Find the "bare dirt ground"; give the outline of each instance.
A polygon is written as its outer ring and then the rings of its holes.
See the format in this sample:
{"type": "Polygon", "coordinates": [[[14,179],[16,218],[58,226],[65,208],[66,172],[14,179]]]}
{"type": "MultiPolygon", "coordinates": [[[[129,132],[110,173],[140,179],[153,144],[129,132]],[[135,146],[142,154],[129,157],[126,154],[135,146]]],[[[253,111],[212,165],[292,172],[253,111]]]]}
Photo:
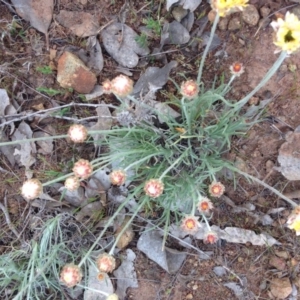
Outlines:
{"type": "MultiPolygon", "coordinates": [[[[221,200],[216,206],[213,222],[220,227],[233,226],[254,230],[256,232],[266,231],[280,242],[281,246],[261,247],[245,244],[220,243],[209,246],[195,240],[193,245],[204,251],[214,251],[210,260],[201,260],[193,250],[184,249],[190,254],[176,274],[169,274],[136,249],[136,237],[128,246],[138,255],[135,264],[139,287],[127,289],[127,299],[142,300],[164,299],[173,300],[189,299],[200,300],[230,300],[238,299],[231,290],[223,286],[223,282],[243,282],[244,295],[239,299],[273,299],[270,293],[270,284],[274,278],[287,278],[300,290],[300,240],[294,233],[284,226],[290,211],[286,204],[268,191],[259,186],[240,178],[235,189],[229,182],[225,194],[237,205],[253,202],[261,212],[267,212],[269,208],[285,207],[285,211],[273,215],[274,221],[271,225],[263,226],[254,222],[249,215],[232,213],[229,204],[221,200]],[[224,265],[229,269],[225,276],[219,277],[212,271],[214,266],[224,265]]],[[[244,138],[235,140],[228,158],[239,162],[241,168],[271,185],[285,194],[300,190],[299,181],[289,181],[272,168],[277,165],[278,150],[285,140],[285,134],[300,125],[299,110],[299,87],[300,53],[288,58],[266,86],[249,101],[257,105],[266,98],[274,98],[264,111],[264,120],[253,127],[244,138]]],[[[223,43],[219,47],[226,51],[227,56],[214,56],[216,50],[210,54],[205,71],[205,81],[212,81],[215,75],[220,76],[224,71],[225,79],[229,79],[228,66],[238,60],[245,65],[246,72],[234,82],[231,94],[232,98],[240,99],[255,86],[272,65],[278,54],[274,54],[275,47],[272,43],[272,29],[269,25],[270,21],[275,19],[274,13],[285,13],[287,7],[296,4],[292,1],[264,1],[250,1],[259,11],[263,8],[268,8],[269,22],[259,27],[260,23],[252,27],[244,24],[235,30],[216,30],[223,43]]],[[[24,110],[40,105],[45,108],[49,107],[49,96],[37,92],[36,87],[43,86],[59,90],[54,71],[52,75],[44,75],[36,71],[37,66],[56,64],[55,60],[51,61],[43,43],[42,49],[37,49],[40,41],[44,42],[44,36],[19,19],[15,32],[10,38],[4,35],[0,42],[0,66],[8,63],[8,68],[0,74],[0,88],[6,89],[11,97],[24,96],[24,110]]],[[[28,207],[19,195],[19,186],[24,179],[24,170],[17,166],[12,166],[2,154],[0,161],[0,199],[7,197],[9,210],[13,222],[19,229],[27,226],[17,221],[26,219],[28,207]]],[[[56,12],[61,9],[96,12],[100,25],[105,25],[115,14],[117,16],[124,1],[88,1],[84,6],[82,1],[61,0],[55,7],[56,12]]],[[[177,69],[172,73],[176,80],[175,73],[186,72],[187,77],[196,78],[200,50],[193,51],[170,45],[169,50],[177,50],[167,55],[168,60],[174,59],[179,62],[177,69]]],[[[63,165],[68,160],[63,157],[76,154],[67,152],[62,141],[49,157],[38,158],[34,173],[42,175],[46,169],[63,172],[63,165]]],[[[73,36],[63,27],[54,21],[49,30],[50,48],[60,51],[67,45],[84,46],[83,40],[73,36]]],[[[158,8],[158,1],[152,1],[153,5],[144,15],[140,12],[143,6],[150,3],[134,1],[128,24],[137,31],[145,16],[154,16],[158,8]]],[[[10,251],[13,238],[3,214],[0,217],[1,230],[0,253],[10,251]]],[[[104,68],[98,77],[98,81],[117,75],[116,64],[104,50],[104,68]]],[[[0,4],[0,36],[15,17],[3,0],[0,4]]],[[[53,97],[61,104],[81,101],[77,94],[71,92],[53,97]]],[[[195,12],[196,17],[209,11],[209,6],[204,2],[195,12]]],[[[52,124],[59,132],[69,124],[65,120],[52,124]]],[[[83,109],[76,112],[80,117],[87,117],[92,113],[83,109]]],[[[133,78],[137,79],[144,67],[139,67],[133,70],[133,78]]],[[[102,96],[93,103],[104,100],[108,103],[114,101],[112,97],[102,96]]],[[[167,12],[163,2],[161,13],[167,19],[173,18],[167,12]]],[[[151,39],[149,47],[154,47],[159,43],[159,39],[151,39]]],[[[174,89],[173,83],[168,82],[166,88],[171,94],[174,89]]],[[[241,17],[239,12],[228,17],[229,20],[241,17]]],[[[31,119],[32,128],[39,128],[40,124],[31,119]]],[[[81,154],[88,156],[87,150],[81,149],[81,154]]],[[[160,66],[162,62],[152,61],[153,65],[160,66]]],[[[293,197],[298,201],[300,194],[293,197]]]]}

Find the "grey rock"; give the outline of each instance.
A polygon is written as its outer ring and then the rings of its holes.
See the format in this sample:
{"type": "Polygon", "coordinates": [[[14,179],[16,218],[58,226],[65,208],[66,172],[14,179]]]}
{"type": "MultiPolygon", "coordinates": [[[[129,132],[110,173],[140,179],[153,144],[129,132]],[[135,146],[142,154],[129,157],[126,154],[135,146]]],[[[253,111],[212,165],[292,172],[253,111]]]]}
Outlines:
{"type": "Polygon", "coordinates": [[[255,6],[250,4],[251,5],[246,6],[243,11],[242,14],[242,18],[245,23],[252,27],[257,25],[259,21],[260,18],[259,13],[256,7],[255,6]]]}
{"type": "Polygon", "coordinates": [[[184,17],[188,15],[188,10],[183,8],[182,6],[177,6],[172,10],[172,14],[174,18],[177,22],[181,22],[181,21],[184,17]]]}

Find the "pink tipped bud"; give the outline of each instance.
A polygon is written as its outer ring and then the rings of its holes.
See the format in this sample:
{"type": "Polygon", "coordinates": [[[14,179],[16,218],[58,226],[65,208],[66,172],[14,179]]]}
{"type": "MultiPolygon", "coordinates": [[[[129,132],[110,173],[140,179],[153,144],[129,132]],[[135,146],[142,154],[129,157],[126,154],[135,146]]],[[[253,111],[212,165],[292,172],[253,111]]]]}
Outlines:
{"type": "Polygon", "coordinates": [[[244,73],[244,67],[242,63],[236,62],[234,63],[230,66],[230,68],[231,74],[237,76],[237,77],[244,73]]]}
{"type": "Polygon", "coordinates": [[[73,169],[74,175],[82,179],[86,179],[91,176],[92,172],[93,172],[93,168],[91,164],[88,160],[81,159],[75,163],[73,169]]]}
{"type": "Polygon", "coordinates": [[[74,124],[69,128],[68,133],[68,135],[72,142],[73,141],[75,143],[80,143],[84,142],[87,138],[88,132],[85,126],[84,126],[80,124],[74,124]]]}
{"type": "Polygon", "coordinates": [[[210,184],[209,189],[209,194],[214,197],[218,197],[217,198],[223,195],[224,191],[225,191],[225,187],[222,183],[218,182],[214,182],[210,184]]]}
{"type": "Polygon", "coordinates": [[[204,240],[204,243],[208,244],[206,243],[212,244],[216,243],[218,240],[219,239],[217,233],[213,231],[209,231],[205,234],[204,238],[203,242],[204,240]]]}
{"type": "Polygon", "coordinates": [[[145,183],[144,190],[146,194],[147,195],[152,198],[156,198],[160,196],[163,192],[164,188],[164,186],[163,182],[158,179],[151,179],[145,183]]]}
{"type": "Polygon", "coordinates": [[[111,81],[111,91],[116,95],[120,97],[125,97],[129,95],[132,92],[133,88],[133,82],[131,79],[124,75],[120,75],[116,77],[111,81]]]}
{"type": "Polygon", "coordinates": [[[64,266],[60,274],[60,281],[68,287],[70,288],[75,286],[80,282],[82,278],[82,274],[80,268],[77,266],[73,264],[68,264],[64,266]]]}
{"type": "Polygon", "coordinates": [[[188,80],[188,81],[182,83],[180,91],[183,96],[188,99],[192,99],[196,97],[198,95],[199,89],[199,88],[196,82],[192,80],[188,80]]]}
{"type": "Polygon", "coordinates": [[[198,202],[197,207],[200,213],[201,212],[205,214],[207,214],[213,209],[213,205],[210,199],[206,198],[203,198],[198,202]]]}
{"type": "Polygon", "coordinates": [[[74,176],[69,176],[71,177],[68,177],[65,181],[64,185],[66,189],[70,191],[74,191],[78,189],[80,185],[80,181],[79,181],[78,177],[74,176]]]}
{"type": "Polygon", "coordinates": [[[113,256],[106,253],[101,253],[103,254],[100,254],[96,261],[97,266],[100,272],[110,273],[111,272],[115,269],[116,265],[115,259],[113,256]]]}
{"type": "Polygon", "coordinates": [[[120,170],[115,170],[110,173],[110,180],[113,185],[115,185],[120,186],[124,184],[126,180],[126,173],[124,171],[120,170]]]}
{"type": "Polygon", "coordinates": [[[22,196],[27,200],[32,200],[39,197],[42,194],[43,190],[42,183],[37,179],[30,179],[26,181],[25,181],[22,186],[21,191],[22,196]]]}
{"type": "Polygon", "coordinates": [[[189,234],[194,234],[198,231],[199,227],[199,225],[198,218],[192,215],[189,215],[184,217],[181,223],[181,229],[185,232],[189,234]]]}

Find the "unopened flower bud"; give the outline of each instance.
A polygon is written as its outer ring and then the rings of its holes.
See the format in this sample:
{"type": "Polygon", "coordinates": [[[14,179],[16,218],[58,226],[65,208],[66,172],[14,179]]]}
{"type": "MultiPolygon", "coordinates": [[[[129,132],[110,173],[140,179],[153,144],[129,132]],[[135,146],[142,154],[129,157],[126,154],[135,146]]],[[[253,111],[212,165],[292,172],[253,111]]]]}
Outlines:
{"type": "Polygon", "coordinates": [[[110,94],[112,92],[111,87],[112,89],[112,84],[110,80],[106,79],[102,84],[103,93],[106,94],[110,94]]]}
{"type": "Polygon", "coordinates": [[[164,186],[163,182],[158,179],[150,179],[145,183],[144,190],[146,194],[147,195],[152,198],[156,198],[160,196],[163,192],[164,188],[164,186]]]}
{"type": "Polygon", "coordinates": [[[181,86],[180,92],[184,97],[188,99],[192,99],[196,97],[198,95],[199,89],[199,88],[196,82],[192,80],[188,80],[188,81],[183,82],[181,86]]]}
{"type": "Polygon", "coordinates": [[[194,234],[198,231],[199,227],[199,225],[198,218],[192,215],[189,215],[184,217],[181,222],[181,229],[185,232],[189,234],[194,234]]]}
{"type": "Polygon", "coordinates": [[[68,132],[68,135],[72,142],[73,141],[75,143],[80,143],[84,142],[87,138],[88,134],[86,127],[80,124],[74,124],[69,128],[68,132]]]}
{"type": "Polygon", "coordinates": [[[218,182],[214,182],[210,184],[209,189],[209,194],[214,197],[218,197],[217,198],[223,195],[224,191],[225,191],[225,187],[222,183],[218,182]]]}
{"type": "Polygon", "coordinates": [[[110,295],[105,299],[108,300],[119,300],[119,296],[118,298],[117,293],[116,295],[115,293],[110,295]]]}
{"type": "Polygon", "coordinates": [[[129,95],[132,92],[133,88],[133,82],[131,79],[124,75],[120,75],[116,77],[111,81],[111,91],[116,95],[120,97],[125,97],[129,95]]]}
{"type": "Polygon", "coordinates": [[[96,261],[96,264],[100,272],[110,273],[111,272],[115,269],[116,265],[115,259],[112,255],[105,253],[101,253],[103,254],[100,254],[96,261]]]}
{"type": "Polygon", "coordinates": [[[80,282],[82,278],[82,274],[80,268],[77,266],[73,264],[68,264],[64,266],[60,274],[60,279],[63,284],[70,288],[75,286],[80,282]]]}
{"type": "Polygon", "coordinates": [[[213,205],[210,199],[206,198],[203,198],[198,202],[197,207],[200,213],[201,212],[205,214],[208,214],[210,211],[211,210],[213,209],[213,205]]]}
{"type": "Polygon", "coordinates": [[[71,177],[68,177],[65,181],[64,185],[66,189],[70,191],[74,191],[78,189],[80,185],[80,181],[79,181],[78,177],[74,176],[69,176],[71,177]]]}
{"type": "Polygon", "coordinates": [[[120,186],[124,184],[126,180],[126,173],[124,171],[120,170],[115,170],[111,172],[109,178],[110,176],[110,182],[114,185],[120,186]]]}
{"type": "Polygon", "coordinates": [[[239,76],[244,73],[244,67],[242,63],[236,62],[234,63],[230,66],[230,70],[232,74],[232,75],[239,76]]]}
{"type": "Polygon", "coordinates": [[[80,159],[74,164],[73,171],[75,176],[80,178],[82,179],[86,179],[91,176],[92,172],[93,172],[93,168],[91,164],[88,160],[80,159]]]}
{"type": "Polygon", "coordinates": [[[43,190],[42,183],[37,179],[30,179],[26,181],[25,181],[22,186],[21,191],[22,196],[27,200],[32,200],[39,197],[42,194],[43,190]]]}
{"type": "Polygon", "coordinates": [[[208,231],[204,236],[204,240],[203,238],[204,243],[205,243],[208,244],[206,243],[212,244],[216,243],[219,238],[218,237],[217,233],[213,231],[208,231]]]}

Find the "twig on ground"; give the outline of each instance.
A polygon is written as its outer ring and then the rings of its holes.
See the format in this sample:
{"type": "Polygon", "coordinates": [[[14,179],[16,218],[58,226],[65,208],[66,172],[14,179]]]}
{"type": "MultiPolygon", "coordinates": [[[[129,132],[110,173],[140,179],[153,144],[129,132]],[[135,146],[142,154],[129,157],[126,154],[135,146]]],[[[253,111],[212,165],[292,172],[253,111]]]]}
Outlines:
{"type": "MultiPolygon", "coordinates": [[[[15,118],[14,119],[4,122],[0,124],[0,128],[10,124],[10,123],[17,122],[36,116],[44,116],[45,113],[47,113],[69,107],[77,106],[78,107],[95,107],[95,108],[103,106],[104,107],[117,108],[113,105],[107,104],[93,104],[77,103],[71,102],[71,103],[64,105],[47,109],[27,114],[26,112],[8,116],[7,117],[11,118],[15,118]]],[[[87,118],[83,119],[79,119],[77,120],[73,118],[69,118],[74,121],[81,122],[84,120],[89,119],[87,118]]],[[[50,115],[47,117],[51,117],[62,118],[68,119],[68,117],[54,116],[50,115]]],[[[89,117],[92,118],[99,118],[99,116],[94,116],[96,117],[89,117]]]]}
{"type": "Polygon", "coordinates": [[[3,212],[5,216],[6,222],[10,230],[16,235],[17,239],[21,238],[20,237],[20,235],[15,228],[16,227],[12,224],[7,207],[7,190],[5,191],[4,200],[4,206],[0,201],[0,208],[3,212]]]}

